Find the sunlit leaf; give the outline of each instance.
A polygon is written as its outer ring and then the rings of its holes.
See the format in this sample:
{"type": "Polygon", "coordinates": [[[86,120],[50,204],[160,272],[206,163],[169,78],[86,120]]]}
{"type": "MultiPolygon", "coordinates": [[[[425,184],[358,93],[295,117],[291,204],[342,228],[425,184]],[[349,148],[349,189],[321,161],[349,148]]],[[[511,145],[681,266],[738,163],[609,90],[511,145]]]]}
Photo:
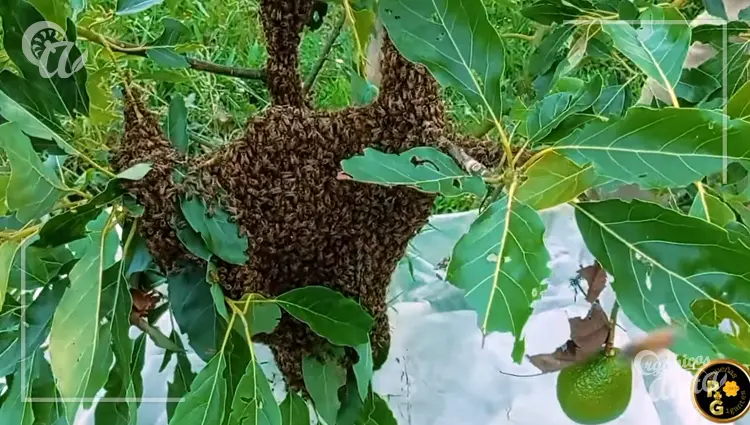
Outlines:
{"type": "Polygon", "coordinates": [[[486,192],[486,187],[481,177],[472,175],[463,170],[451,157],[431,147],[417,147],[400,154],[387,154],[371,148],[366,148],[363,154],[342,161],[342,170],[355,181],[392,186],[402,185],[414,187],[429,193],[440,193],[446,196],[455,196],[467,193],[472,193],[478,196],[483,196],[486,192]]]}
{"type": "Polygon", "coordinates": [[[359,358],[352,368],[356,377],[358,393],[362,400],[366,398],[373,374],[373,365],[372,348],[370,342],[359,345],[355,348],[359,358]]]}
{"type": "Polygon", "coordinates": [[[722,227],[726,227],[728,223],[735,220],[735,214],[730,207],[726,204],[717,196],[710,192],[702,185],[698,186],[698,191],[688,214],[694,217],[698,217],[722,227]]]}
{"type": "Polygon", "coordinates": [[[544,155],[527,170],[527,179],[519,188],[516,196],[518,200],[537,210],[549,208],[571,201],[585,191],[593,186],[596,180],[596,176],[591,165],[579,166],[574,162],[558,153],[551,151],[544,155]]]}
{"type": "Polygon", "coordinates": [[[470,306],[478,312],[478,325],[484,335],[496,331],[511,332],[515,338],[514,360],[520,363],[523,353],[522,331],[532,312],[531,304],[540,297],[546,286],[544,282],[550,272],[547,266],[549,256],[543,241],[544,225],[538,213],[517,199],[516,183],[513,181],[507,195],[489,205],[485,211],[473,222],[469,230],[456,244],[447,270],[447,281],[466,292],[465,297],[470,306]]]}
{"type": "Polygon", "coordinates": [[[116,175],[116,178],[121,179],[136,181],[142,179],[152,168],[151,164],[144,163],[140,163],[135,165],[120,173],[116,175]]]}
{"type": "MultiPolygon", "coordinates": [[[[278,305],[270,302],[266,302],[263,297],[257,294],[246,294],[237,304],[238,308],[244,312],[246,303],[250,302],[251,306],[247,306],[247,312],[245,315],[245,319],[250,329],[251,336],[262,333],[270,334],[276,327],[281,317],[281,312],[278,305]]],[[[244,326],[240,320],[236,320],[234,327],[237,332],[243,337],[245,337],[244,326]]]]}
{"type": "Polygon", "coordinates": [[[750,82],[746,82],[729,100],[726,107],[726,113],[729,117],[739,119],[747,119],[750,115],[750,82]]]}
{"type": "Polygon", "coordinates": [[[331,289],[321,286],[308,286],[295,289],[278,296],[275,301],[285,310],[297,319],[305,323],[316,333],[336,345],[346,345],[354,347],[368,342],[368,334],[373,323],[373,318],[356,302],[331,289]]]}

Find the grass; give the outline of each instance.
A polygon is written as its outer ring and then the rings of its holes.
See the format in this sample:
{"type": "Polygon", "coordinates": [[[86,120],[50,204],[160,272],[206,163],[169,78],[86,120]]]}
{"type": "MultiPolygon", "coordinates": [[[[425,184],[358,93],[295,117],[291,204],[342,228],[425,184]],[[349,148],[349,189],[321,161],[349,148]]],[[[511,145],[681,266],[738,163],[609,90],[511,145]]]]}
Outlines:
{"type": "MultiPolygon", "coordinates": [[[[135,83],[148,93],[152,109],[162,116],[166,116],[170,97],[177,92],[187,99],[191,134],[204,144],[213,145],[227,143],[241,134],[247,120],[269,105],[267,90],[262,82],[239,79],[192,71],[160,68],[151,61],[138,58],[129,59],[127,67],[121,66],[119,71],[113,70],[111,60],[102,49],[92,46],[88,65],[91,74],[101,76],[101,84],[89,89],[94,91],[95,110],[101,114],[93,127],[90,122],[77,122],[75,127],[76,143],[85,151],[96,152],[120,132],[121,117],[110,91],[124,79],[123,69],[130,69],[135,83]]],[[[146,44],[158,38],[163,29],[162,20],[166,16],[178,19],[190,29],[192,41],[184,48],[193,56],[220,64],[257,68],[262,68],[267,57],[259,14],[258,0],[167,0],[162,4],[135,15],[121,16],[113,15],[117,0],[93,0],[87,9],[80,24],[131,43],[146,44]]],[[[524,3],[519,0],[484,0],[490,21],[504,40],[505,50],[495,54],[504,54],[507,83],[505,89],[508,99],[533,97],[533,82],[524,69],[533,47],[529,41],[512,36],[516,34],[532,35],[537,29],[519,13],[524,3]]],[[[347,24],[338,37],[313,87],[312,101],[315,108],[334,109],[351,105],[351,82],[349,76],[353,68],[354,45],[352,33],[347,24]]],[[[315,31],[306,30],[300,48],[300,70],[303,77],[309,74],[337,21],[343,12],[341,7],[331,5],[322,27],[315,31]]],[[[443,98],[452,123],[460,132],[473,133],[486,126],[487,114],[471,107],[459,93],[451,89],[443,89],[443,98]]],[[[435,204],[434,213],[462,211],[476,206],[476,200],[467,197],[449,198],[440,197],[435,204]]],[[[600,72],[610,72],[611,65],[604,64],[600,72]]]]}

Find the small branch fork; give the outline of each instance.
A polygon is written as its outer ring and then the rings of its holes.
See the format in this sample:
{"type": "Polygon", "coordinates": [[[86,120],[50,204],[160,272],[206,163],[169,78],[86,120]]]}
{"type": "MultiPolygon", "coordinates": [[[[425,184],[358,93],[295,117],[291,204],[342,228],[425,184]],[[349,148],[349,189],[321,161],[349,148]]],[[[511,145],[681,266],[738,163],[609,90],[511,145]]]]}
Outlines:
{"type": "MultiPolygon", "coordinates": [[[[246,79],[265,80],[266,77],[265,70],[227,66],[214,63],[193,58],[187,57],[187,61],[191,69],[222,75],[246,79]]],[[[122,53],[142,57],[147,57],[147,52],[154,48],[150,46],[142,46],[111,38],[98,33],[90,29],[82,27],[77,27],[78,35],[86,39],[91,42],[99,44],[109,48],[114,52],[122,53]]]]}
{"type": "Polygon", "coordinates": [[[488,167],[473,158],[463,149],[444,137],[440,141],[446,148],[451,156],[469,173],[483,177],[490,177],[491,173],[488,167]]]}
{"type": "Polygon", "coordinates": [[[305,96],[311,89],[315,81],[323,66],[327,60],[332,48],[342,29],[346,20],[346,15],[344,13],[336,23],[334,29],[330,34],[317,61],[313,67],[311,72],[308,76],[303,85],[302,91],[305,96]]]}

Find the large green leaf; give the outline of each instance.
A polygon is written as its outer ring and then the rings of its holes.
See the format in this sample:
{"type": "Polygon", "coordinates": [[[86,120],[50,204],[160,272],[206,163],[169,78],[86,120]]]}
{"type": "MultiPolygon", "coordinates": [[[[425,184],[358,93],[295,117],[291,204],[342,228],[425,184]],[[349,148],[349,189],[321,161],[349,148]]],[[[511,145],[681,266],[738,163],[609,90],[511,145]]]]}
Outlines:
{"type": "Polygon", "coordinates": [[[720,80],[703,69],[699,68],[691,68],[683,70],[679,81],[675,88],[675,92],[678,97],[694,104],[702,102],[706,99],[713,93],[721,87],[720,80]]]}
{"type": "Polygon", "coordinates": [[[292,316],[308,325],[313,331],[337,345],[346,345],[354,347],[368,342],[368,335],[373,323],[373,318],[356,302],[331,289],[320,286],[309,286],[295,289],[278,296],[275,301],[292,316]]]}
{"type": "Polygon", "coordinates": [[[283,402],[281,403],[280,408],[282,419],[282,425],[310,425],[309,410],[307,404],[303,398],[293,391],[289,391],[283,402]]]}
{"type": "Polygon", "coordinates": [[[629,23],[625,21],[604,22],[602,26],[603,31],[611,36],[615,47],[641,69],[648,76],[652,78],[667,90],[674,90],[681,76],[683,64],[686,58],[691,38],[691,30],[681,13],[677,9],[670,7],[651,6],[640,15],[640,27],[636,29],[629,23]]]}
{"type": "Polygon", "coordinates": [[[526,68],[530,75],[537,76],[548,72],[554,64],[554,59],[562,56],[567,46],[568,41],[576,28],[574,25],[560,25],[554,27],[544,38],[538,47],[534,52],[529,59],[528,67],[526,68]]]}
{"type": "Polygon", "coordinates": [[[227,383],[223,375],[227,365],[223,354],[215,355],[194,380],[190,388],[190,392],[177,405],[173,416],[169,423],[171,425],[213,425],[224,416],[227,393],[227,383]]]}
{"type": "Polygon", "coordinates": [[[44,17],[48,21],[54,22],[56,24],[65,29],[67,25],[67,19],[70,15],[71,9],[69,0],[28,0],[44,17]]]}
{"type": "Polygon", "coordinates": [[[42,228],[39,234],[40,238],[36,245],[40,246],[56,247],[80,239],[86,236],[86,225],[100,215],[101,209],[95,208],[91,208],[80,211],[67,211],[48,220],[42,228]]]}
{"type": "Polygon", "coordinates": [[[251,361],[235,392],[228,424],[233,425],[281,425],[282,421],[281,413],[275,399],[267,378],[256,361],[251,361]]]}
{"type": "Polygon", "coordinates": [[[525,7],[521,10],[521,14],[527,18],[535,21],[544,25],[550,25],[556,23],[562,23],[569,20],[573,20],[585,14],[587,8],[593,8],[593,6],[584,1],[578,1],[564,2],[561,0],[539,0],[530,5],[525,7]]]}
{"type": "Polygon", "coordinates": [[[472,224],[468,232],[462,236],[454,248],[447,272],[447,281],[464,290],[467,303],[478,312],[478,323],[484,335],[494,331],[511,332],[515,338],[513,354],[515,361],[520,362],[523,354],[524,342],[521,335],[524,326],[532,312],[531,304],[540,297],[547,285],[542,282],[549,276],[549,256],[543,242],[544,224],[536,211],[516,198],[516,182],[513,182],[506,196],[491,204],[472,224]]]}
{"type": "Polygon", "coordinates": [[[2,310],[6,296],[9,284],[9,280],[14,260],[17,252],[22,244],[16,241],[8,240],[0,245],[0,310],[2,310]]]}
{"type": "Polygon", "coordinates": [[[7,187],[7,204],[10,211],[15,211],[18,219],[25,222],[38,218],[51,211],[54,205],[63,193],[60,180],[54,171],[44,166],[34,150],[28,137],[13,123],[0,124],[0,145],[6,153],[12,170],[10,180],[7,187]]]}
{"type": "Polygon", "coordinates": [[[717,196],[706,189],[703,185],[699,185],[698,192],[690,209],[689,215],[700,218],[717,225],[721,227],[726,227],[731,222],[735,220],[735,214],[732,209],[717,196]]]}
{"type": "Polygon", "coordinates": [[[47,360],[42,355],[33,356],[35,363],[33,373],[34,378],[31,384],[31,397],[37,399],[31,404],[34,415],[34,425],[53,425],[66,423],[64,417],[64,406],[58,394],[54,376],[47,360]],[[50,401],[40,401],[40,399],[45,399],[50,401]]]}
{"type": "Polygon", "coordinates": [[[577,222],[588,248],[607,271],[615,277],[612,286],[623,311],[636,326],[647,331],[670,325],[680,328],[683,335],[672,345],[675,352],[689,356],[730,357],[744,363],[750,361],[750,310],[747,303],[748,276],[746,266],[750,260],[750,250],[722,228],[698,218],[687,216],[654,203],[639,201],[626,202],[614,199],[605,201],[575,204],[577,222]],[[726,319],[732,322],[740,332],[725,333],[718,329],[718,324],[726,319]]]}
{"type": "Polygon", "coordinates": [[[46,340],[49,333],[51,321],[69,282],[63,280],[43,289],[39,295],[26,309],[26,319],[27,325],[15,331],[0,333],[0,376],[6,376],[15,372],[22,360],[28,360],[32,354],[36,352],[46,340]],[[24,338],[19,334],[25,331],[24,338]]]}
{"type": "Polygon", "coordinates": [[[503,42],[490,22],[481,0],[434,0],[430,1],[380,0],[379,5],[381,17],[390,37],[400,52],[408,59],[426,66],[442,86],[456,88],[475,107],[484,108],[496,121],[501,118],[503,110],[502,83],[505,66],[503,42]]]}
{"type": "MultiPolygon", "coordinates": [[[[147,51],[147,56],[155,62],[163,67],[183,69],[189,67],[189,62],[185,56],[177,53],[174,48],[179,43],[188,37],[191,33],[190,29],[181,22],[171,18],[164,18],[162,22],[164,26],[164,30],[159,38],[153,43],[153,47],[147,51]]],[[[172,132],[168,131],[171,141],[172,132]]],[[[171,114],[171,105],[170,103],[170,116],[171,114]]],[[[179,146],[176,146],[179,151],[179,146]]]]}
{"type": "Polygon", "coordinates": [[[216,209],[213,216],[209,217],[207,208],[203,202],[195,197],[181,201],[181,208],[185,218],[192,228],[201,235],[208,249],[223,260],[229,263],[241,265],[247,262],[248,238],[240,235],[238,226],[230,220],[229,215],[221,208],[216,209]]]}
{"type": "MultiPolygon", "coordinates": [[[[62,298],[53,318],[49,346],[52,370],[57,378],[61,396],[73,400],[84,398],[91,379],[96,350],[100,337],[99,321],[101,316],[104,271],[113,266],[119,245],[119,238],[113,227],[109,225],[110,214],[103,212],[98,219],[90,224],[89,244],[83,256],[69,273],[70,285],[62,298]]],[[[67,416],[71,423],[80,402],[75,401],[68,403],[67,416]]]]}
{"type": "Polygon", "coordinates": [[[334,360],[323,363],[312,357],[307,357],[302,360],[302,370],[305,386],[312,399],[315,409],[320,417],[328,424],[335,424],[339,408],[341,404],[338,397],[338,391],[346,382],[346,371],[334,360]]]}
{"type": "MultiPolygon", "coordinates": [[[[177,359],[172,379],[168,386],[167,396],[172,399],[182,398],[188,391],[196,375],[192,370],[191,365],[186,353],[182,352],[176,353],[177,359]]],[[[167,402],[167,410],[168,420],[172,419],[177,402],[167,402]]],[[[178,335],[173,331],[173,339],[181,348],[181,343],[178,335]]],[[[165,358],[167,357],[165,352],[165,358]]]]}
{"type": "Polygon", "coordinates": [[[628,183],[636,183],[645,188],[659,188],[685,186],[707,175],[720,172],[726,163],[747,161],[750,157],[750,123],[740,120],[728,120],[719,112],[687,108],[666,108],[658,110],[644,107],[633,107],[623,119],[591,123],[555,144],[552,149],[562,153],[581,165],[593,163],[597,175],[628,183]],[[723,137],[726,137],[726,151],[724,147],[723,137]]]}
{"type": "Polygon", "coordinates": [[[366,148],[363,154],[342,161],[342,170],[355,181],[392,186],[403,185],[414,187],[429,193],[440,193],[446,196],[455,196],[467,193],[472,193],[480,197],[486,193],[486,187],[481,177],[472,175],[463,170],[451,157],[431,147],[417,147],[400,154],[387,154],[371,148],[366,148]]]}
{"type": "Polygon", "coordinates": [[[537,210],[550,208],[570,201],[594,185],[597,179],[591,165],[580,166],[562,155],[552,151],[547,153],[529,167],[526,175],[527,179],[519,188],[516,196],[518,200],[537,210]]]}
{"type": "MultiPolygon", "coordinates": [[[[247,311],[245,315],[245,319],[250,329],[250,335],[253,336],[262,333],[270,334],[276,328],[281,317],[281,312],[278,305],[265,301],[262,296],[255,294],[247,294],[236,304],[240,310],[245,311],[245,303],[250,303],[251,305],[247,307],[247,311]]],[[[234,327],[238,334],[245,338],[244,324],[240,320],[236,320],[234,327]]]]}

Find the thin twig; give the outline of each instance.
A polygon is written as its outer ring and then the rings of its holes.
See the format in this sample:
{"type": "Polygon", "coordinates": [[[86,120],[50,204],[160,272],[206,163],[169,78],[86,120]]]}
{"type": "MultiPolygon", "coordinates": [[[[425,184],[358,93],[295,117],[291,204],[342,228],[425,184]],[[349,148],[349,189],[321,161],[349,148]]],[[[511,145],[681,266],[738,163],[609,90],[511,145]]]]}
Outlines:
{"type": "Polygon", "coordinates": [[[606,340],[604,351],[605,355],[610,356],[614,355],[614,340],[616,331],[617,321],[617,317],[619,310],[619,304],[616,300],[610,314],[610,318],[609,333],[606,340]]]}
{"type": "Polygon", "coordinates": [[[441,141],[446,147],[449,153],[467,172],[484,177],[488,177],[491,173],[488,167],[473,158],[460,147],[443,137],[441,141]]]}
{"type": "MultiPolygon", "coordinates": [[[[194,70],[240,78],[265,80],[265,71],[261,69],[255,69],[227,66],[214,63],[193,58],[186,57],[189,67],[194,70]]],[[[77,27],[78,35],[92,42],[109,47],[112,51],[142,57],[147,57],[147,52],[155,47],[153,46],[141,46],[108,37],[84,27],[77,27]]]]}
{"type": "Polygon", "coordinates": [[[507,38],[513,38],[520,39],[528,41],[534,41],[536,36],[532,35],[523,34],[515,33],[505,33],[500,35],[502,36],[500,37],[507,38]]]}
{"type": "Polygon", "coordinates": [[[333,46],[341,31],[346,20],[346,16],[343,14],[336,23],[334,29],[330,34],[317,61],[314,65],[310,73],[304,82],[302,90],[303,92],[303,96],[307,94],[314,83],[328,57],[333,46]]]}

